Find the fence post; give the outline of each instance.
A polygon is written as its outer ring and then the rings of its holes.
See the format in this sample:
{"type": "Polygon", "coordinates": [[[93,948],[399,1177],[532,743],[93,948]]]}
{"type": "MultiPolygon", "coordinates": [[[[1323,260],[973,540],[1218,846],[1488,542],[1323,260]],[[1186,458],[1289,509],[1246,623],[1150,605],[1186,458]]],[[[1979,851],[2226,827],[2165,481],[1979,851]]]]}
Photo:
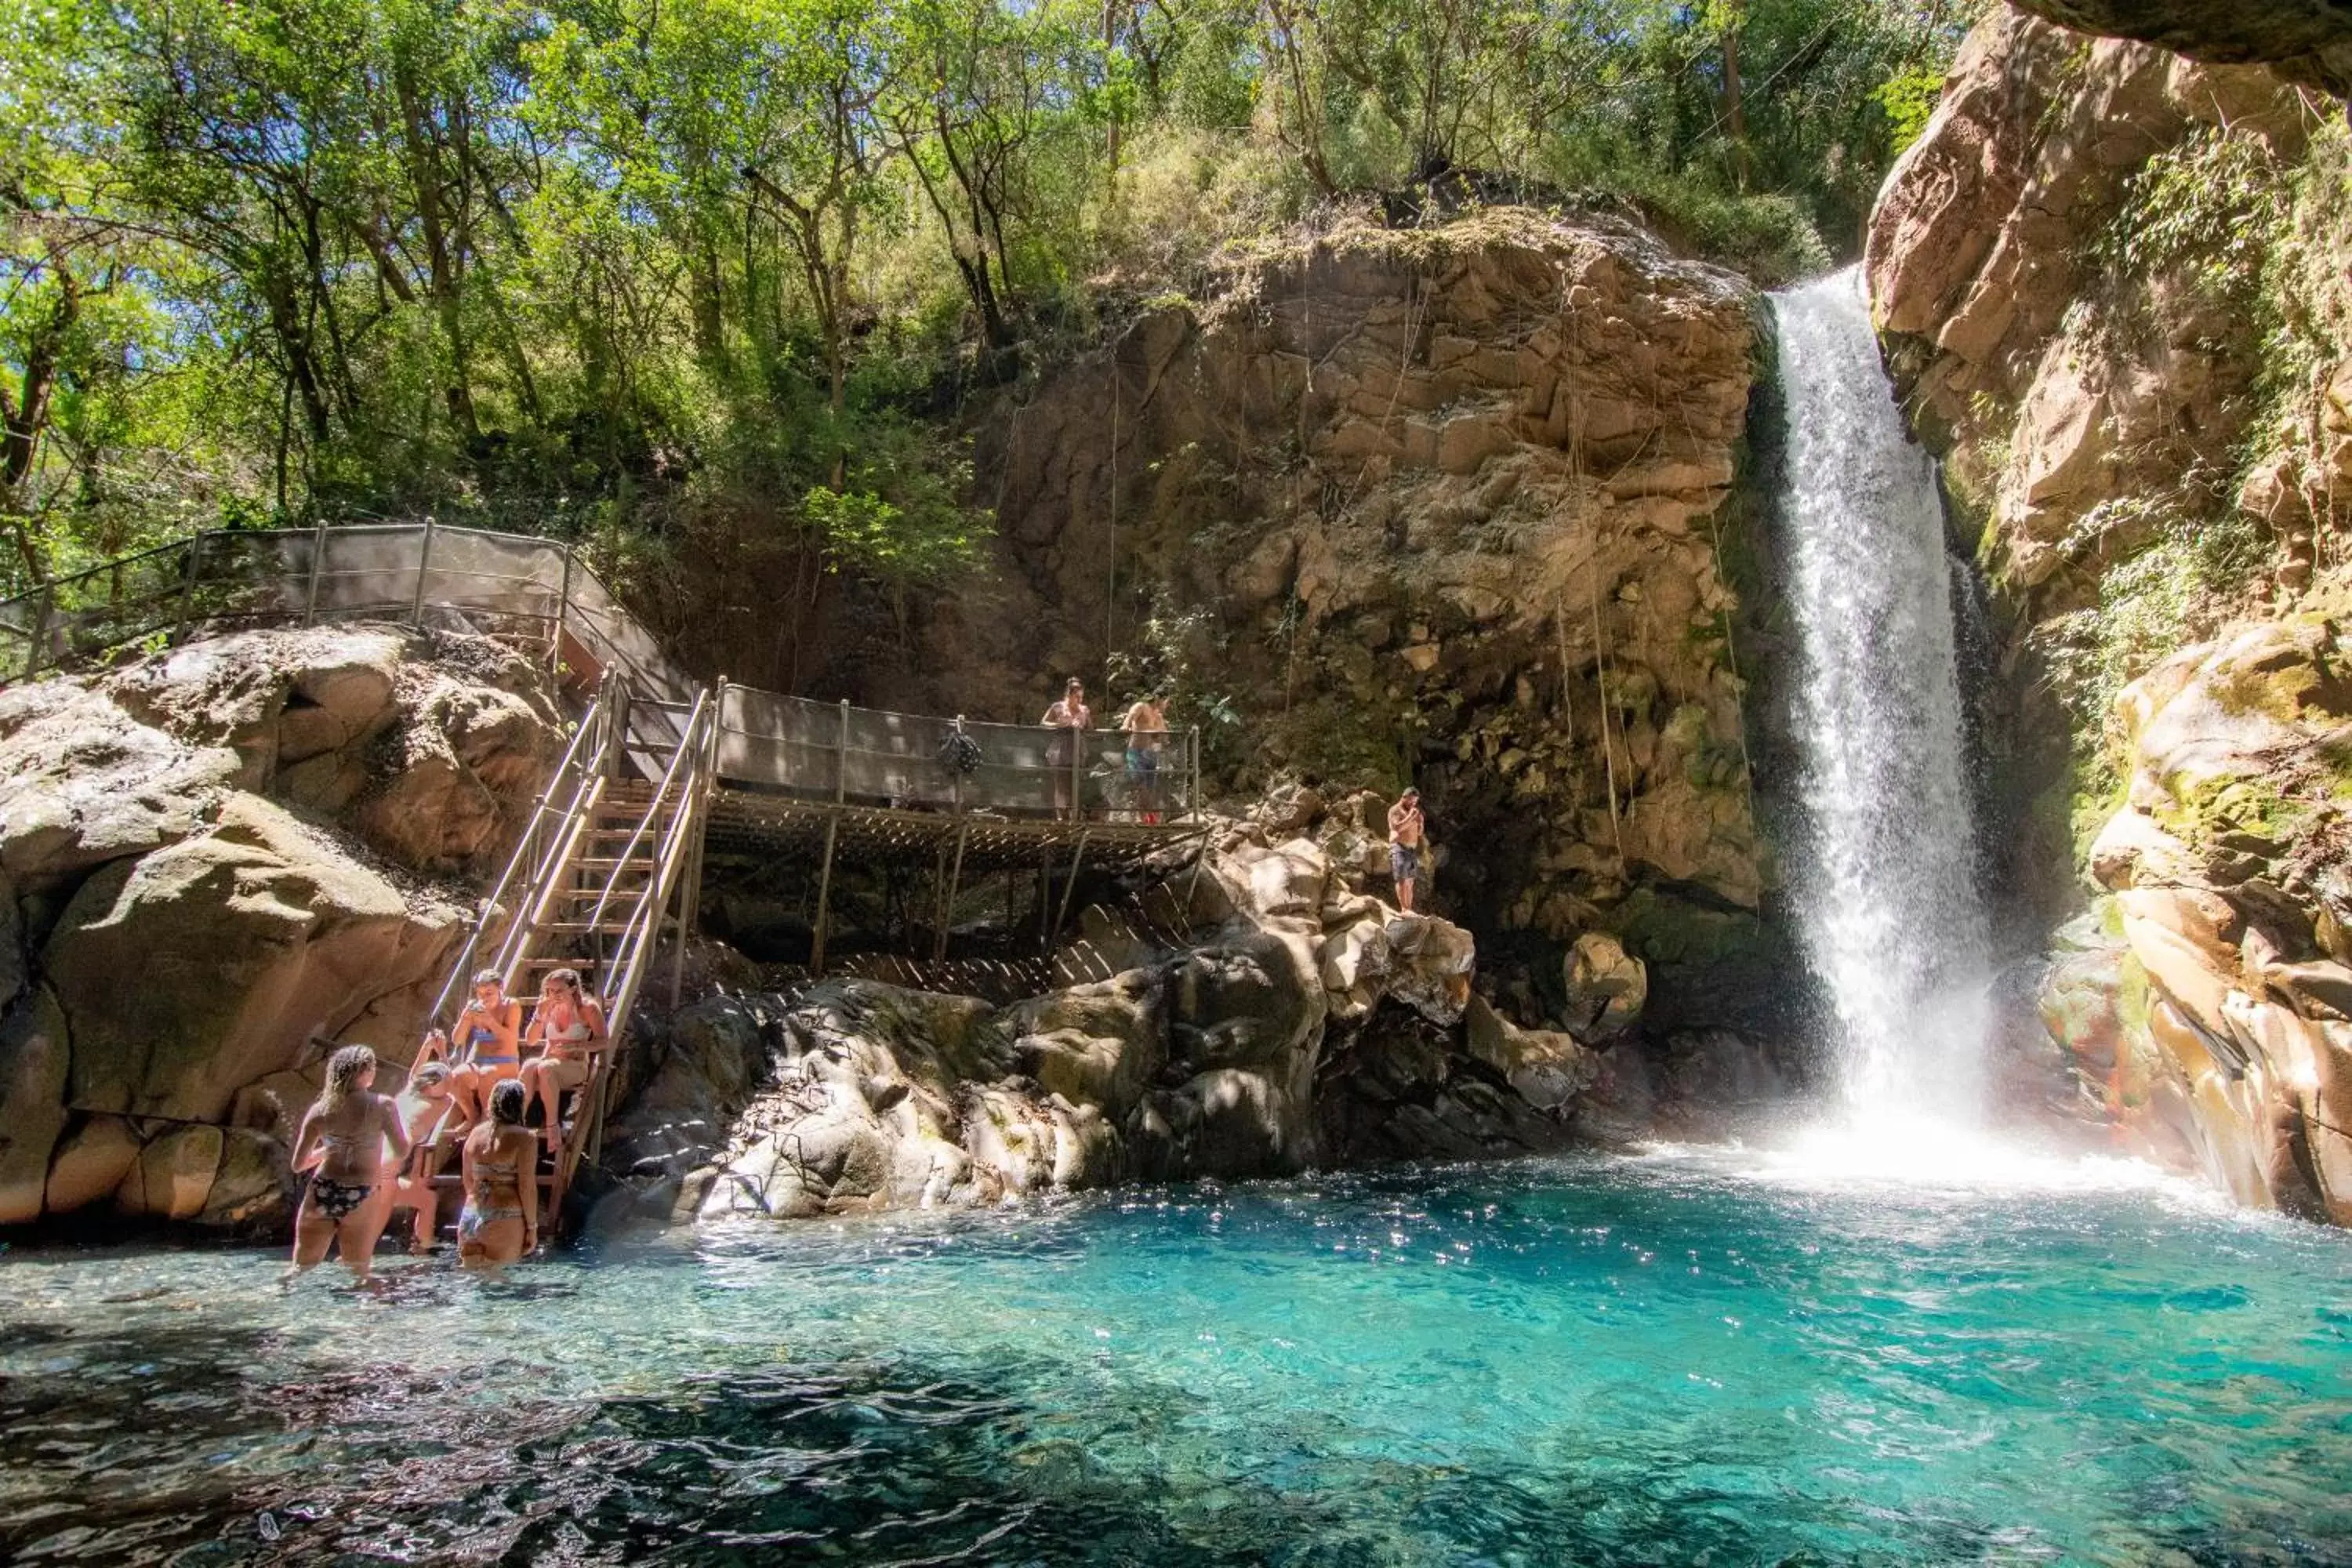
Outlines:
{"type": "Polygon", "coordinates": [[[428,513],[420,549],[419,563],[410,620],[412,626],[421,626],[421,619],[426,590],[426,581],[437,519],[428,513]]]}
{"type": "Polygon", "coordinates": [[[1086,728],[1074,726],[1069,731],[1072,735],[1071,787],[1073,819],[1081,823],[1087,819],[1087,806],[1084,798],[1084,771],[1089,732],[1086,728]]]}
{"type": "Polygon", "coordinates": [[[32,637],[27,651],[24,678],[28,679],[39,668],[47,644],[48,627],[54,613],[55,581],[52,577],[42,582],[40,600],[32,629],[32,637]]]}
{"type": "Polygon", "coordinates": [[[567,623],[569,601],[575,560],[573,549],[567,544],[563,550],[563,565],[558,611],[551,640],[550,665],[551,674],[561,670],[562,664],[562,642],[567,623]]]}
{"type": "Polygon", "coordinates": [[[851,703],[845,698],[840,703],[840,728],[836,756],[836,805],[845,801],[847,760],[851,725],[851,703]]]}
{"type": "Polygon", "coordinates": [[[191,618],[195,589],[202,564],[204,546],[212,534],[208,531],[195,535],[190,542],[185,578],[177,623],[173,640],[176,642],[184,638],[191,618]]]}
{"type": "Polygon", "coordinates": [[[326,526],[322,521],[314,528],[311,558],[306,589],[306,599],[302,624],[307,627],[314,624],[319,590],[326,546],[326,526]]]}

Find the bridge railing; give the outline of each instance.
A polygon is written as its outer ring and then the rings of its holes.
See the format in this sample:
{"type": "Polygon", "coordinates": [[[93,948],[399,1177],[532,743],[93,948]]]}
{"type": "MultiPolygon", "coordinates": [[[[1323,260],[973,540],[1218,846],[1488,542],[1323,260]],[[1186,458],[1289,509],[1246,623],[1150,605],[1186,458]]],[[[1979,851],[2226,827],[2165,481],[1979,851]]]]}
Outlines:
{"type": "MultiPolygon", "coordinates": [[[[703,686],[672,662],[654,637],[562,542],[425,521],[262,531],[213,531],[61,578],[0,603],[0,679],[21,680],[139,644],[264,626],[372,619],[521,637],[546,648],[590,681],[616,670],[636,700],[625,728],[631,754],[667,754],[703,686]]],[[[1136,747],[1118,731],[1095,730],[1077,739],[1039,726],[973,721],[854,708],[727,685],[718,710],[718,776],[732,784],[855,804],[1018,816],[1057,814],[1172,821],[1199,807],[1198,733],[1180,730],[1136,747]],[[971,748],[949,746],[960,724],[971,748]]]]}
{"type": "Polygon", "coordinates": [[[1194,811],[1198,800],[1197,733],[1177,730],[1135,743],[1119,730],[1092,730],[1078,735],[1039,726],[976,721],[879,710],[790,697],[730,684],[721,694],[719,773],[721,778],[797,795],[922,810],[1042,816],[1066,811],[1093,818],[1173,821],[1194,811]],[[951,745],[959,731],[970,746],[951,745]]]}

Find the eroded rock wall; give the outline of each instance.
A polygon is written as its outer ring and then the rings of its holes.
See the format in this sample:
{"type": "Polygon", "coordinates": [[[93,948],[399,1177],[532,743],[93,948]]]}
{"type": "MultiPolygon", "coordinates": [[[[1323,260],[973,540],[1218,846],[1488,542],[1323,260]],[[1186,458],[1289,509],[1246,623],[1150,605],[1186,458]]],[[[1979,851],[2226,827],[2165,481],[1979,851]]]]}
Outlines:
{"type": "Polygon", "coordinates": [[[561,746],[558,716],[541,671],[494,642],[364,627],[245,634],[200,642],[100,676],[52,680],[0,692],[0,1226],[94,1211],[230,1226],[272,1217],[282,1205],[284,1140],[317,1089],[321,1037],[368,1043],[404,1062],[467,921],[478,880],[510,847],[561,746]]]}
{"type": "MultiPolygon", "coordinates": [[[[2082,910],[2054,938],[2037,1007],[2080,1111],[2109,1118],[2144,1150],[2203,1172],[2247,1202],[2352,1222],[2352,1036],[2347,1036],[2347,523],[2352,523],[2352,283],[2343,269],[2351,190],[2341,107],[2260,66],[2201,63],[2143,44],[2089,37],[2003,7],[1989,16],[1961,51],[1936,119],[1890,176],[1871,228],[1867,267],[1890,364],[1921,435],[1946,455],[1955,497],[1979,541],[2000,625],[2015,861],[2068,869],[2038,884],[2046,911],[2082,910]]],[[[2268,56],[2207,47],[2212,60],[2268,56]]]]}
{"type": "Polygon", "coordinates": [[[1764,943],[1755,916],[1769,874],[1751,812],[1734,634],[1738,607],[1717,545],[1742,522],[1736,490],[1756,342],[1753,293],[1732,274],[1675,258],[1654,238],[1622,225],[1496,208],[1433,230],[1392,230],[1356,219],[1237,264],[1219,298],[1150,308],[1106,348],[1050,375],[980,430],[978,490],[999,513],[998,581],[936,607],[926,629],[925,676],[904,701],[990,715],[1034,715],[1075,672],[1109,713],[1148,680],[1175,689],[1180,715],[1206,721],[1213,788],[1252,792],[1285,774],[1342,789],[1421,784],[1438,845],[1435,898],[1489,939],[1520,932],[1559,950],[1585,930],[1615,930],[1654,958],[1663,1006],[1736,1008],[1739,987],[1705,987],[1716,948],[1764,943]]]}
{"type": "Polygon", "coordinates": [[[1275,1175],[1390,1159],[1493,1157],[1720,1126],[1739,1105],[1784,1099],[1795,1087],[1767,1053],[1727,1033],[1681,1036],[1654,1049],[1637,1038],[1647,984],[1643,966],[1607,937],[1590,933],[1568,963],[1572,1016],[1549,1029],[1516,1026],[1476,991],[1473,939],[1450,921],[1399,911],[1370,894],[1346,825],[1312,820],[1279,829],[1237,822],[1220,834],[1198,878],[1184,871],[1127,905],[1089,907],[1055,966],[1070,983],[1007,1005],[856,978],[835,979],[793,995],[716,996],[681,1013],[662,1068],[615,1126],[607,1168],[630,1198],[617,1211],[706,1216],[758,1213],[785,1218],[883,1209],[986,1204],[1126,1182],[1275,1175]]]}

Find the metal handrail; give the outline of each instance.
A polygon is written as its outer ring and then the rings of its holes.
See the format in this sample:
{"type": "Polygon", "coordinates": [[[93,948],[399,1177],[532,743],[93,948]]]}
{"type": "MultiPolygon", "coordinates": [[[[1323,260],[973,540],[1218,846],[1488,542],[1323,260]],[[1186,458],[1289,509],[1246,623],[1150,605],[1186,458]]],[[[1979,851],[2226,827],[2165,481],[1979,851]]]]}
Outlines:
{"type": "MultiPolygon", "coordinates": [[[[581,1110],[560,1153],[553,1192],[561,1197],[589,1145],[598,1141],[626,1024],[647,968],[647,963],[684,858],[701,831],[703,767],[707,750],[705,728],[716,715],[707,691],[697,700],[663,777],[616,862],[627,862],[669,797],[671,784],[678,784],[677,810],[660,833],[654,853],[654,874],[643,889],[635,890],[636,901],[604,972],[607,1047],[580,1091],[581,1110]]],[[[608,884],[587,924],[596,926],[613,890],[608,884]]]]}
{"type": "MultiPolygon", "coordinates": [[[[582,749],[601,724],[604,710],[602,699],[593,699],[586,709],[561,760],[534,805],[532,816],[488,894],[478,902],[467,938],[428,1015],[428,1027],[444,1027],[452,1001],[467,988],[485,930],[526,862],[533,862],[532,848],[551,812],[556,791],[578,770],[580,773],[562,810],[554,814],[560,820],[571,817],[577,807],[581,790],[594,775],[579,766],[582,749]]],[[[549,868],[534,863],[531,885],[535,887],[548,872],[549,868]]],[[[509,938],[520,923],[509,920],[508,931],[509,938]]]]}

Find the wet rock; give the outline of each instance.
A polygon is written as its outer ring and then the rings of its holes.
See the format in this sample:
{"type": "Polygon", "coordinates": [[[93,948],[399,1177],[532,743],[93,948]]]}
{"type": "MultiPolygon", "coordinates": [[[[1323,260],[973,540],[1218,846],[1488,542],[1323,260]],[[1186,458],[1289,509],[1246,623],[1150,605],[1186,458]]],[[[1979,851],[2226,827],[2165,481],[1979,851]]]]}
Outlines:
{"type": "Polygon", "coordinates": [[[1642,961],[1630,955],[1617,939],[1602,932],[1588,932],[1579,936],[1563,962],[1563,981],[1566,998],[1564,1015],[1570,1035],[1588,1043],[1601,1043],[1626,1032],[1639,1020],[1648,997],[1647,970],[1642,961]]]}

